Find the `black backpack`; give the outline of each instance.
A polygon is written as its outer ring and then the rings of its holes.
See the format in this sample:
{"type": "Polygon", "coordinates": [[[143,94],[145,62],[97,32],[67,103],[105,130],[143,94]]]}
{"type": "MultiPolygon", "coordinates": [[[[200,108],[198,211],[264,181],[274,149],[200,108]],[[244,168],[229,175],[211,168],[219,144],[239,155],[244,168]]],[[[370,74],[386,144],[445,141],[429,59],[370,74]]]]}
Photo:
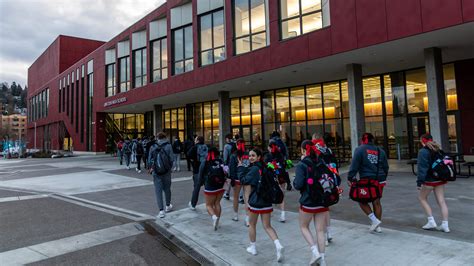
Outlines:
{"type": "Polygon", "coordinates": [[[127,154],[131,154],[132,153],[131,146],[131,142],[124,142],[123,147],[123,153],[127,154]]]}
{"type": "Polygon", "coordinates": [[[143,144],[139,142],[137,142],[136,146],[137,144],[136,150],[136,154],[141,155],[145,154],[144,153],[144,151],[143,144]]]}
{"type": "Polygon", "coordinates": [[[431,170],[433,177],[439,180],[444,181],[455,181],[456,179],[456,174],[452,158],[446,155],[442,151],[434,152],[430,151],[431,155],[431,170]]]}
{"type": "Polygon", "coordinates": [[[206,180],[207,185],[211,187],[222,187],[226,180],[226,175],[223,166],[223,162],[220,158],[215,160],[209,161],[206,162],[206,166],[208,170],[208,172],[206,180]]]}
{"type": "Polygon", "coordinates": [[[340,181],[338,176],[329,169],[324,163],[320,162],[317,163],[308,161],[308,160],[301,161],[306,165],[308,170],[306,180],[309,195],[314,201],[327,207],[331,206],[339,202],[339,191],[337,185],[340,181]]]}
{"type": "Polygon", "coordinates": [[[153,145],[157,145],[157,149],[153,150],[152,159],[153,169],[156,174],[160,175],[168,173],[171,170],[172,166],[172,161],[164,148],[165,145],[169,145],[166,143],[162,145],[155,144],[153,145]]]}
{"type": "Polygon", "coordinates": [[[257,186],[256,191],[257,195],[263,199],[267,202],[271,202],[273,204],[281,204],[284,198],[284,194],[279,184],[278,179],[276,172],[272,169],[264,166],[262,170],[260,170],[260,179],[257,186]]]}
{"type": "Polygon", "coordinates": [[[173,152],[176,153],[181,153],[182,151],[182,143],[179,141],[175,141],[173,144],[173,152]]]}

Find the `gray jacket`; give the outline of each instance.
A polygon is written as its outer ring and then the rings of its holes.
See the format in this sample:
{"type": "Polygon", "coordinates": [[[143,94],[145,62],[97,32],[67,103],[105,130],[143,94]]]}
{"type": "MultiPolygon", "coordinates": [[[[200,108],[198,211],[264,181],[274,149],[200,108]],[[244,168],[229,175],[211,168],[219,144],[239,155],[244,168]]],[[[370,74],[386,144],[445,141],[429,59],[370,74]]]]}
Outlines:
{"type": "Polygon", "coordinates": [[[348,181],[355,179],[357,172],[361,178],[375,179],[376,177],[379,182],[385,181],[388,173],[389,167],[387,157],[384,151],[373,144],[365,144],[360,146],[355,150],[348,175],[348,181]],[[378,175],[377,172],[377,162],[379,162],[378,171],[378,175]]]}

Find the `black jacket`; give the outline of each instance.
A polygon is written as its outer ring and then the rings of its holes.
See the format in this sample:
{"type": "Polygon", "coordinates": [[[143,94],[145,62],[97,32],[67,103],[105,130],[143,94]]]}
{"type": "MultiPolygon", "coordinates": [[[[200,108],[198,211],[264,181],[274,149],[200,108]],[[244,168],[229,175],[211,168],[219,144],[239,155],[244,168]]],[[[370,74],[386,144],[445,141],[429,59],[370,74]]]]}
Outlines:
{"type": "Polygon", "coordinates": [[[296,165],[295,178],[293,182],[293,185],[296,190],[299,190],[301,195],[299,201],[300,204],[309,207],[324,207],[322,199],[314,199],[310,196],[309,189],[307,182],[308,172],[308,165],[313,165],[315,173],[314,174],[317,179],[318,172],[316,166],[317,162],[312,160],[310,157],[305,157],[302,162],[300,162],[296,165]]]}
{"type": "Polygon", "coordinates": [[[434,155],[432,151],[428,148],[424,147],[419,150],[417,160],[417,186],[419,187],[426,182],[439,182],[440,180],[435,178],[433,175],[433,171],[431,170],[431,166],[434,160],[434,155]]]}
{"type": "Polygon", "coordinates": [[[243,176],[241,180],[242,184],[251,186],[251,191],[248,204],[252,207],[257,208],[267,208],[272,206],[272,202],[265,201],[263,198],[257,195],[257,188],[261,177],[260,173],[263,168],[263,164],[260,162],[252,164],[247,169],[243,166],[239,166],[238,169],[239,176],[243,176]]]}
{"type": "Polygon", "coordinates": [[[229,166],[229,176],[231,180],[240,180],[240,179],[237,172],[238,168],[238,159],[236,154],[234,153],[235,154],[231,154],[229,163],[228,168],[229,166]]]}

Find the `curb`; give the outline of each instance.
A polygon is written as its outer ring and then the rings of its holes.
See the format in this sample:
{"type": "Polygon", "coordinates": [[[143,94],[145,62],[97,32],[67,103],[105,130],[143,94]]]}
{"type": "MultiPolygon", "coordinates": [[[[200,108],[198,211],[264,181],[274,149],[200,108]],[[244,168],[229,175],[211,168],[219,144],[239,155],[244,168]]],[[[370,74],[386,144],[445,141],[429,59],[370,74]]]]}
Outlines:
{"type": "Polygon", "coordinates": [[[147,232],[152,235],[158,238],[159,241],[178,257],[183,260],[186,264],[193,265],[231,265],[214,254],[204,249],[199,246],[185,243],[185,236],[183,235],[178,236],[179,232],[172,232],[175,230],[168,228],[173,225],[167,223],[158,221],[159,223],[163,223],[163,225],[159,224],[153,220],[146,220],[141,223],[147,232]]]}

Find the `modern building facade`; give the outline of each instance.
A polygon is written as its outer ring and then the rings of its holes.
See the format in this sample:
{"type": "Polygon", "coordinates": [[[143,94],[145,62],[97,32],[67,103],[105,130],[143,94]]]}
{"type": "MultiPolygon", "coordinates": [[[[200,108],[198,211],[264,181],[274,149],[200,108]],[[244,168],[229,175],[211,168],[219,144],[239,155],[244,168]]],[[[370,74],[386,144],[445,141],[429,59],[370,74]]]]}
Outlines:
{"type": "MultiPolygon", "coordinates": [[[[77,151],[104,152],[114,139],[150,135],[163,130],[171,137],[186,138],[195,134],[204,136],[208,143],[222,148],[225,133],[239,133],[252,146],[264,145],[272,131],[278,130],[295,156],[300,142],[314,132],[320,132],[339,157],[349,158],[362,133],[366,131],[372,132],[391,158],[409,158],[414,156],[419,148],[419,135],[429,131],[445,150],[466,154],[473,154],[474,108],[470,101],[474,96],[474,1],[463,0],[202,0],[190,1],[170,0],[106,43],[60,35],[29,69],[28,78],[29,129],[37,125],[39,143],[49,143],[52,150],[73,148],[77,151]]],[[[34,136],[28,130],[29,144],[34,136]]]]}

